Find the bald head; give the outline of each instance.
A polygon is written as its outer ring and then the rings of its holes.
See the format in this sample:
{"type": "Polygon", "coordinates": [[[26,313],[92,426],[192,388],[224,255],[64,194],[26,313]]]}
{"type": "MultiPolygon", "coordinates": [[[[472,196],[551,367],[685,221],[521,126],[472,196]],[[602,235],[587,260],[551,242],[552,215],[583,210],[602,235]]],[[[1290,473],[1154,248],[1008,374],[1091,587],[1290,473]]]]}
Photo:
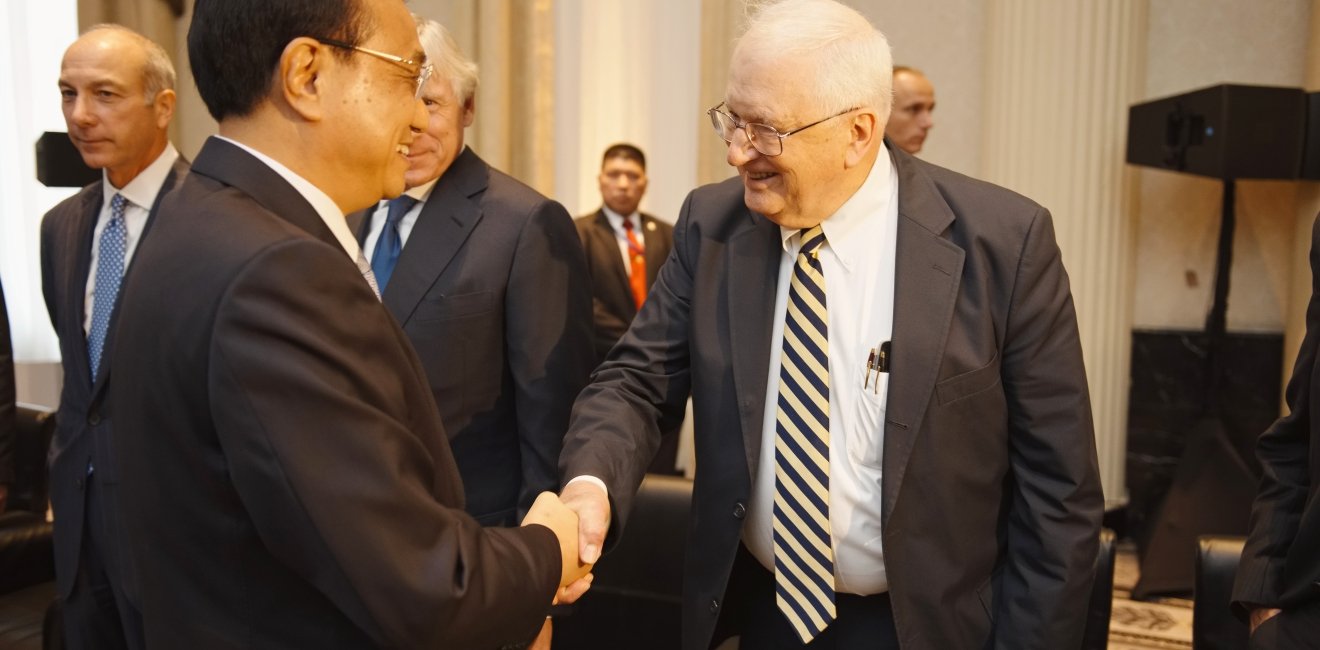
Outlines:
{"type": "Polygon", "coordinates": [[[167,130],[175,107],[174,70],[169,58],[158,45],[133,31],[118,25],[100,25],[89,30],[67,49],[62,60],[59,82],[63,113],[71,139],[88,166],[105,170],[114,187],[122,188],[155,160],[168,144],[167,130]]]}
{"type": "Polygon", "coordinates": [[[921,150],[928,133],[933,126],[933,112],[935,108],[935,98],[933,85],[921,71],[903,66],[896,66],[893,75],[893,88],[894,96],[893,109],[886,127],[886,136],[896,145],[908,153],[915,154],[921,150]]]}

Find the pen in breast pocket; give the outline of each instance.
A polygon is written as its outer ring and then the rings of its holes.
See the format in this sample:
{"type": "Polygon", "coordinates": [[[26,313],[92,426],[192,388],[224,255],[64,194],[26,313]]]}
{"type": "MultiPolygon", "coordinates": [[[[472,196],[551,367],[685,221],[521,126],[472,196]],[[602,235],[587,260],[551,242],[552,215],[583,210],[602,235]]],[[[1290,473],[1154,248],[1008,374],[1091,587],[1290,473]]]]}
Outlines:
{"type": "MultiPolygon", "coordinates": [[[[863,388],[865,389],[869,387],[869,379],[872,371],[876,368],[875,364],[876,358],[876,351],[873,347],[869,353],[868,360],[867,358],[864,374],[864,384],[863,388]]],[[[877,386],[878,384],[878,378],[877,380],[877,386]]]]}

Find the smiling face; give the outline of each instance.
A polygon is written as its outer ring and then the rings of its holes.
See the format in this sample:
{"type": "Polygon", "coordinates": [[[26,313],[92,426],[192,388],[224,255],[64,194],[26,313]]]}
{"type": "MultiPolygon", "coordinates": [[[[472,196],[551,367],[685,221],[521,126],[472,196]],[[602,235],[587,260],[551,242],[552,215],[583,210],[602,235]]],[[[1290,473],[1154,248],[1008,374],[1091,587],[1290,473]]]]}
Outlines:
{"type": "MultiPolygon", "coordinates": [[[[327,90],[324,116],[334,160],[326,162],[335,166],[335,187],[326,191],[347,209],[369,205],[381,198],[399,196],[404,190],[404,176],[409,167],[409,149],[416,139],[414,134],[427,126],[426,111],[415,95],[417,69],[353,50],[349,57],[335,60],[318,80],[327,90]]],[[[416,61],[424,60],[411,15],[400,0],[364,0],[364,7],[369,16],[367,23],[376,27],[359,46],[416,61]]]]}
{"type": "Polygon", "coordinates": [[[439,177],[445,172],[462,150],[464,141],[464,130],[474,122],[474,100],[461,101],[455,92],[452,81],[437,73],[430,78],[423,90],[422,99],[428,114],[427,128],[413,141],[408,159],[409,168],[405,176],[405,184],[410,188],[423,184],[439,177]]]}
{"type": "MultiPolygon", "coordinates": [[[[744,185],[746,206],[781,226],[796,229],[813,227],[833,213],[861,184],[854,179],[856,162],[849,152],[854,134],[854,113],[849,112],[811,127],[783,139],[783,152],[777,156],[765,156],[752,148],[741,128],[736,130],[727,152],[728,163],[738,169],[744,185]]],[[[769,59],[741,53],[734,54],[725,103],[730,113],[740,121],[766,124],[784,133],[819,120],[829,114],[821,110],[810,97],[811,85],[796,81],[814,77],[814,62],[796,58],[769,59]]]]}
{"type": "Polygon", "coordinates": [[[174,108],[174,90],[163,90],[148,98],[144,84],[146,53],[141,44],[132,35],[114,30],[95,30],[83,36],[68,48],[62,61],[59,82],[63,113],[70,138],[88,166],[105,170],[112,184],[121,188],[156,159],[167,144],[166,131],[174,108]]]}

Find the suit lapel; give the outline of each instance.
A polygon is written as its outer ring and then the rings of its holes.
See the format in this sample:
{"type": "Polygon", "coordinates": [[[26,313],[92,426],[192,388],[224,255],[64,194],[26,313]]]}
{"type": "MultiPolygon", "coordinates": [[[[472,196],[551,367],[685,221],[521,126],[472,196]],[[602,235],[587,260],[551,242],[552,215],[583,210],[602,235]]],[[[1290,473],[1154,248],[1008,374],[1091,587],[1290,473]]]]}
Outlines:
{"type": "Polygon", "coordinates": [[[659,269],[666,260],[667,252],[663,246],[657,245],[661,243],[658,228],[654,227],[655,218],[649,215],[642,214],[642,220],[646,238],[645,252],[647,279],[648,288],[652,285],[658,276],[659,269]]]}
{"type": "Polygon", "coordinates": [[[605,251],[606,264],[609,274],[614,280],[615,287],[622,299],[620,305],[628,307],[629,320],[636,316],[635,300],[632,293],[628,271],[624,266],[622,254],[619,250],[619,245],[616,233],[602,208],[596,213],[596,217],[593,223],[594,227],[592,233],[601,241],[599,249],[605,251]]]}
{"type": "Polygon", "coordinates": [[[466,148],[434,186],[401,253],[383,297],[383,302],[401,324],[406,323],[423,296],[456,255],[481,219],[482,213],[477,197],[485,191],[489,183],[489,168],[475,153],[466,148]]]}
{"type": "MultiPolygon", "coordinates": [[[[156,219],[157,209],[163,197],[175,187],[182,178],[188,173],[189,167],[187,161],[179,157],[168,172],[151,206],[148,207],[148,216],[142,232],[139,236],[138,247],[149,234],[156,219]]],[[[111,358],[119,304],[122,300],[123,291],[119,291],[116,300],[102,353],[102,358],[107,359],[111,358]]],[[[93,383],[92,395],[95,400],[104,390],[108,376],[110,363],[102,363],[98,370],[98,374],[93,383]]],[[[129,266],[123,271],[125,280],[132,267],[133,260],[129,260],[129,266]]]]}
{"type": "Polygon", "coordinates": [[[95,227],[99,216],[103,200],[103,181],[96,183],[97,189],[84,194],[78,213],[77,221],[72,232],[72,240],[77,248],[76,253],[71,259],[72,269],[63,278],[66,283],[64,294],[64,313],[74,315],[64,325],[66,331],[64,335],[71,336],[81,343],[77,346],[79,353],[73,367],[79,376],[74,380],[82,382],[84,386],[90,386],[92,382],[87,344],[87,334],[82,327],[86,319],[86,285],[91,271],[91,253],[95,227]]]}
{"type": "MultiPolygon", "coordinates": [[[[778,226],[763,217],[754,215],[744,209],[745,225],[730,236],[728,246],[728,305],[729,339],[732,343],[732,355],[734,382],[740,405],[761,404],[766,393],[768,361],[766,352],[771,349],[775,300],[782,242],[778,226]]],[[[755,476],[760,450],[764,408],[742,406],[740,415],[749,476],[755,476]]]]}
{"type": "Polygon", "coordinates": [[[192,167],[192,172],[208,176],[242,191],[273,214],[337,249],[342,249],[341,245],[313,207],[299,192],[273,169],[243,149],[227,141],[213,137],[207,140],[192,167]]]}
{"type": "Polygon", "coordinates": [[[956,217],[931,180],[908,155],[892,154],[899,178],[899,214],[896,255],[892,369],[885,425],[882,517],[887,522],[898,496],[915,438],[920,432],[941,363],[962,273],[965,252],[943,236],[956,217]]]}

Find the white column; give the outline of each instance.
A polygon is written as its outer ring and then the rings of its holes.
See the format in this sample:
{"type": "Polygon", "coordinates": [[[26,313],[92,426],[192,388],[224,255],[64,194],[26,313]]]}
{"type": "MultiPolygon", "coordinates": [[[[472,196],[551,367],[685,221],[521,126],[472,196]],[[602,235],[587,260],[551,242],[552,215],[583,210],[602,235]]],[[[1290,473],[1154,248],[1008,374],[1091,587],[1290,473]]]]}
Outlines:
{"type": "Polygon", "coordinates": [[[1062,0],[1046,3],[1029,0],[991,0],[987,7],[986,107],[982,177],[1031,197],[1052,211],[1076,306],[1091,395],[1102,480],[1107,501],[1112,505],[1126,500],[1124,475],[1131,338],[1135,206],[1129,172],[1124,163],[1128,108],[1142,90],[1146,16],[1146,0],[1062,0]]]}

